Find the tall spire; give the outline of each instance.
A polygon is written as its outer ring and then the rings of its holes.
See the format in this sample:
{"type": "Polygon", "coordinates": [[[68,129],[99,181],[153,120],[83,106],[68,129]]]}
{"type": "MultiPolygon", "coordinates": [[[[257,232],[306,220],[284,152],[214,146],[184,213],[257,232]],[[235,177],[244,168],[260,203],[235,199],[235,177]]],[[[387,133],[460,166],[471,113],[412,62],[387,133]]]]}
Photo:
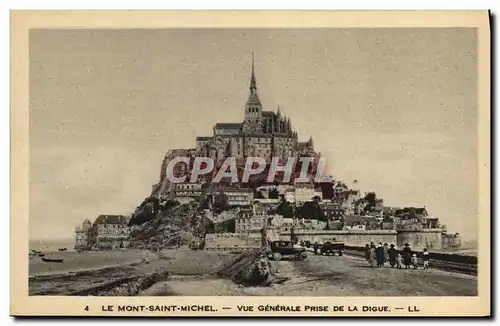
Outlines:
{"type": "Polygon", "coordinates": [[[252,61],[251,78],[250,87],[250,91],[252,94],[256,93],[257,85],[256,87],[256,82],[254,66],[254,54],[252,51],[252,61]]]}
{"type": "Polygon", "coordinates": [[[252,68],[251,75],[250,88],[250,92],[249,97],[247,101],[247,106],[252,106],[256,105],[261,106],[261,103],[258,97],[257,92],[256,80],[255,76],[254,61],[254,55],[252,52],[252,68]]]}

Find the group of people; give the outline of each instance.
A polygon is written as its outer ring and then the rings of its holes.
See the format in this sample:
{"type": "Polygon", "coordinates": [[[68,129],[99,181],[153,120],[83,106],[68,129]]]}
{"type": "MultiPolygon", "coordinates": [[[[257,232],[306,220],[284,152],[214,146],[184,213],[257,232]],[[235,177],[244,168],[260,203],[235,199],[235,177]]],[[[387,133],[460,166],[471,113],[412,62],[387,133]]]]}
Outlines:
{"type": "MultiPolygon", "coordinates": [[[[384,263],[388,261],[391,267],[401,269],[404,264],[405,269],[412,267],[416,270],[418,267],[418,258],[416,253],[413,253],[408,243],[406,242],[400,254],[392,243],[389,247],[388,243],[383,244],[380,242],[377,247],[372,241],[371,244],[366,244],[365,249],[365,258],[373,269],[375,267],[380,268],[384,266],[384,263]]],[[[423,263],[423,268],[428,270],[429,264],[429,252],[425,248],[422,253],[423,263]]]]}

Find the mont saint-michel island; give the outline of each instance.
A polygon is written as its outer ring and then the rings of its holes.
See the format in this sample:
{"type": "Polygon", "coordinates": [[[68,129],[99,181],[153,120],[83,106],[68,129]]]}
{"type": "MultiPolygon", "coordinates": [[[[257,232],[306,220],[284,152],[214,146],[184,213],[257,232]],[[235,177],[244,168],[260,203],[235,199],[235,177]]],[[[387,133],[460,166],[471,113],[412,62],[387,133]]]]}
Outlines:
{"type": "Polygon", "coordinates": [[[82,217],[82,224],[75,227],[75,247],[61,247],[57,252],[46,252],[41,248],[34,248],[30,253],[30,295],[82,295],[115,296],[189,295],[194,296],[217,295],[403,296],[424,295],[430,296],[477,295],[477,258],[461,251],[461,236],[446,227],[432,212],[432,207],[407,207],[385,202],[376,191],[364,191],[357,180],[339,180],[314,144],[314,129],[308,135],[299,135],[283,107],[269,108],[260,100],[257,80],[258,68],[252,55],[249,73],[248,97],[241,107],[241,121],[220,121],[214,125],[212,134],[193,135],[192,148],[167,148],[163,161],[158,163],[158,180],[136,209],[128,215],[117,215],[112,212],[104,212],[96,217],[82,217]]]}

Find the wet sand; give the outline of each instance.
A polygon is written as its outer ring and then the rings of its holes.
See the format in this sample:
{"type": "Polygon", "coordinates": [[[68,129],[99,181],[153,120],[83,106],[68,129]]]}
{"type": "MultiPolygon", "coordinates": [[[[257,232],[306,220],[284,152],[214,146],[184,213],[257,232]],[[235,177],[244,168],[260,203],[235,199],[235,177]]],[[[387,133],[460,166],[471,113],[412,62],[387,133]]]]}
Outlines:
{"type": "Polygon", "coordinates": [[[101,252],[95,251],[87,251],[79,253],[75,251],[55,252],[45,252],[45,258],[62,258],[65,260],[61,263],[44,262],[40,257],[36,256],[30,257],[29,262],[29,275],[43,275],[92,269],[96,269],[120,265],[125,265],[142,261],[142,259],[150,259],[156,257],[154,253],[147,251],[131,250],[125,251],[105,251],[101,252]]]}
{"type": "Polygon", "coordinates": [[[69,295],[83,290],[128,278],[140,277],[157,273],[167,272],[171,275],[182,276],[202,276],[214,274],[221,265],[235,259],[236,255],[226,252],[193,251],[186,249],[166,250],[156,253],[138,250],[102,252],[58,252],[45,256],[65,258],[64,263],[51,263],[43,262],[39,257],[35,257],[30,260],[30,270],[29,289],[30,295],[69,295]]]}
{"type": "MultiPolygon", "coordinates": [[[[36,261],[30,262],[30,273],[29,287],[30,295],[83,295],[81,293],[95,293],[88,290],[122,282],[168,272],[167,276],[158,278],[146,287],[134,288],[134,295],[147,296],[274,296],[454,296],[477,296],[477,278],[473,276],[434,270],[395,270],[388,267],[381,269],[370,269],[362,258],[350,256],[311,256],[304,261],[293,261],[284,260],[271,263],[278,271],[278,276],[288,278],[286,282],[266,287],[246,287],[235,284],[230,280],[217,277],[216,272],[220,267],[236,259],[238,255],[227,252],[181,250],[165,250],[158,253],[138,251],[77,253],[60,253],[69,256],[68,260],[61,264],[36,261]],[[41,272],[33,276],[35,271],[41,272]]],[[[95,295],[121,295],[107,289],[95,295]]]]}

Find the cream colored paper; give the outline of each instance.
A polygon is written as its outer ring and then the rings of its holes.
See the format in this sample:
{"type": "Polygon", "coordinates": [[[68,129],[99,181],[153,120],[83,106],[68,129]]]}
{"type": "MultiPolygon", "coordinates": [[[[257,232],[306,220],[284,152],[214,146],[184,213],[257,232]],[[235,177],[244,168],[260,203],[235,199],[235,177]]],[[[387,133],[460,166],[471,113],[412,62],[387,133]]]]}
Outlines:
{"type": "MultiPolygon", "coordinates": [[[[296,11],[206,12],[133,11],[57,12],[16,11],[11,13],[11,165],[12,169],[11,236],[11,315],[128,316],[326,316],[483,316],[490,314],[490,105],[490,37],[488,11],[471,11],[455,12],[451,11],[337,12],[317,11],[300,12],[296,11]],[[194,28],[355,28],[392,28],[396,27],[427,28],[452,27],[477,29],[478,111],[477,117],[478,187],[478,216],[468,216],[478,219],[478,296],[474,297],[251,297],[73,297],[28,296],[28,264],[29,214],[29,159],[30,155],[29,132],[30,96],[29,87],[29,29],[75,29],[194,28]],[[116,312],[118,305],[212,305],[217,312],[116,312]],[[314,312],[281,312],[266,312],[265,305],[306,306],[343,306],[344,311],[314,312]],[[348,312],[348,306],[390,306],[391,312],[348,312]],[[255,307],[253,312],[239,312],[235,305],[251,305],[255,307]],[[114,312],[103,311],[106,306],[114,306],[114,312]],[[394,310],[401,305],[408,309],[394,310]]],[[[240,87],[246,89],[247,83],[240,87]]]]}

